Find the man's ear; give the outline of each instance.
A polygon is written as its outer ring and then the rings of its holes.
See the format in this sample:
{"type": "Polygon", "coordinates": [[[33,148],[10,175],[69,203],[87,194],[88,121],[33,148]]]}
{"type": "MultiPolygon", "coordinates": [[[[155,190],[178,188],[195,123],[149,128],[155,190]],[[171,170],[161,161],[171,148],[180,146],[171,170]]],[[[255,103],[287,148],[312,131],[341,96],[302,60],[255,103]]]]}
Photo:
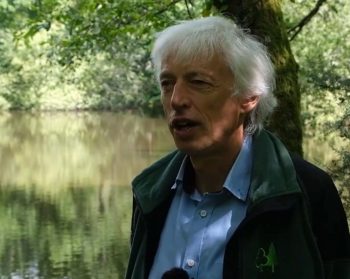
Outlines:
{"type": "Polygon", "coordinates": [[[259,96],[254,95],[256,96],[245,97],[241,99],[241,112],[244,113],[248,113],[254,109],[257,105],[259,100],[259,96]]]}

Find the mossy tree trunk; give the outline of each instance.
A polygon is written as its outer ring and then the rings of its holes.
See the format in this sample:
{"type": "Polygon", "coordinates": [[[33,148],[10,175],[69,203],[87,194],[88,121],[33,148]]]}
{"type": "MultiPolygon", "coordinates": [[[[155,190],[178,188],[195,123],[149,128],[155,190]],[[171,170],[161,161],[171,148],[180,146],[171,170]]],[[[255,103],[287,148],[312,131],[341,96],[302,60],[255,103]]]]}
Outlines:
{"type": "Polygon", "coordinates": [[[218,10],[234,19],[237,24],[245,28],[248,28],[252,34],[258,37],[268,48],[276,70],[276,77],[277,87],[274,93],[278,100],[279,104],[271,118],[268,126],[269,130],[275,132],[279,137],[283,141],[290,151],[302,154],[302,128],[300,116],[300,89],[298,81],[298,66],[293,56],[287,35],[286,29],[283,20],[280,0],[213,0],[213,4],[218,10]]]}

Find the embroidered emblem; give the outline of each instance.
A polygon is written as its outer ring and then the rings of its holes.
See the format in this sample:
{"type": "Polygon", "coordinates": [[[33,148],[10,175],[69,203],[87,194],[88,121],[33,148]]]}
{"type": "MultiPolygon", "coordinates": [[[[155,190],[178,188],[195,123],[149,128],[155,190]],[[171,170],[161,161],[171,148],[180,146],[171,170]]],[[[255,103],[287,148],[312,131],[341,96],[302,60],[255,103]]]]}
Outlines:
{"type": "Polygon", "coordinates": [[[257,268],[259,272],[261,272],[269,270],[273,273],[275,272],[275,267],[278,263],[276,250],[274,245],[272,241],[269,246],[267,254],[264,248],[259,248],[257,253],[256,260],[256,268],[257,268]]]}

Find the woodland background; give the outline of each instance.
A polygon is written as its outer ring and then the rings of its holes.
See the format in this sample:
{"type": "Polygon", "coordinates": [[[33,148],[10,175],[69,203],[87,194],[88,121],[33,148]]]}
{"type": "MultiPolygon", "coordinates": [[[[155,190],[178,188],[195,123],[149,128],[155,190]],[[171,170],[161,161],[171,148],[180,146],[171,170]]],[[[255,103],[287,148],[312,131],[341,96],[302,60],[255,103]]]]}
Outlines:
{"type": "Polygon", "coordinates": [[[289,0],[249,0],[245,1],[225,0],[167,0],[161,1],[139,0],[121,0],[117,1],[99,0],[1,0],[0,5],[0,111],[15,110],[35,111],[86,110],[128,111],[154,117],[161,117],[160,94],[154,79],[149,56],[155,32],[179,20],[218,14],[224,14],[232,17],[241,25],[259,38],[269,49],[277,71],[277,89],[275,93],[280,104],[270,123],[270,128],[278,134],[291,150],[302,154],[303,137],[335,138],[334,148],[339,154],[338,160],[318,163],[332,173],[344,201],[349,205],[350,171],[350,39],[350,4],[348,0],[319,1],[289,0]]]}

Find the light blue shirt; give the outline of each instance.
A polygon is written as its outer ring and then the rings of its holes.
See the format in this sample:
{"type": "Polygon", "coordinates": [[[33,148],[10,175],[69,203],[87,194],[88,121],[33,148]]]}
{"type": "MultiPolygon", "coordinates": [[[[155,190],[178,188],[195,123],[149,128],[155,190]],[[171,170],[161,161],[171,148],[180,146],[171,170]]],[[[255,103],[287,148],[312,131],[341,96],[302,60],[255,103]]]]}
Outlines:
{"type": "Polygon", "coordinates": [[[211,279],[222,278],[224,254],[226,245],[239,225],[246,215],[247,203],[247,199],[250,183],[252,160],[251,136],[246,136],[239,154],[228,174],[224,183],[223,191],[216,193],[210,193],[202,194],[195,190],[190,194],[184,188],[184,178],[186,166],[189,158],[185,158],[180,168],[173,188],[176,188],[176,193],[169,210],[164,228],[162,232],[160,242],[150,274],[149,279],[160,279],[164,272],[174,267],[178,267],[182,268],[188,272],[190,278],[199,279],[211,279]]]}

